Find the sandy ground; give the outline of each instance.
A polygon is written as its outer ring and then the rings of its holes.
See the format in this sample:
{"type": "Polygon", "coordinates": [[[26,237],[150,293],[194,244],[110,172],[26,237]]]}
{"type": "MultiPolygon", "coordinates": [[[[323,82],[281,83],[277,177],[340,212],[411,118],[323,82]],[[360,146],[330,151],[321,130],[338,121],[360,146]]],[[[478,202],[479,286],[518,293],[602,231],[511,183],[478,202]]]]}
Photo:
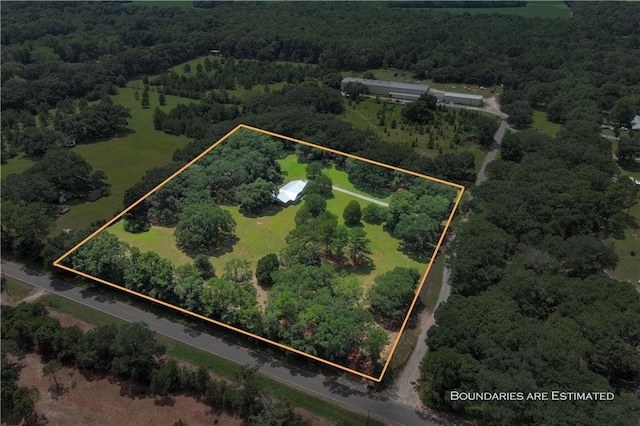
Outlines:
{"type": "MultiPolygon", "coordinates": [[[[191,426],[218,424],[224,426],[242,425],[242,420],[225,414],[220,415],[208,405],[200,403],[193,397],[181,395],[162,400],[157,396],[131,397],[127,394],[130,384],[110,377],[89,380],[72,368],[63,368],[55,375],[64,390],[57,400],[52,394],[53,378],[42,375],[42,365],[39,355],[29,354],[17,362],[24,366],[20,372],[19,385],[37,386],[41,396],[36,405],[36,413],[46,415],[48,426],[91,425],[95,426],[120,425],[142,426],[171,425],[180,420],[191,426]]],[[[66,327],[75,325],[85,332],[93,328],[91,324],[76,319],[66,314],[52,310],[47,310],[50,316],[59,320],[62,326],[66,327]]],[[[293,410],[315,426],[327,426],[333,424],[324,418],[301,408],[293,410]]],[[[187,363],[179,362],[179,366],[186,365],[194,367],[187,363]]]]}
{"type": "Polygon", "coordinates": [[[38,355],[29,353],[19,362],[24,366],[20,373],[19,385],[36,386],[40,392],[40,398],[36,403],[36,412],[46,416],[48,426],[91,425],[147,425],[151,426],[162,425],[171,425],[180,419],[189,425],[215,424],[226,425],[241,425],[243,421],[225,414],[219,415],[208,406],[198,402],[194,398],[181,395],[162,400],[154,397],[127,397],[129,383],[106,378],[88,380],[75,369],[65,368],[56,373],[57,380],[63,387],[63,393],[56,399],[50,390],[53,385],[53,379],[42,374],[42,364],[38,355]]]}

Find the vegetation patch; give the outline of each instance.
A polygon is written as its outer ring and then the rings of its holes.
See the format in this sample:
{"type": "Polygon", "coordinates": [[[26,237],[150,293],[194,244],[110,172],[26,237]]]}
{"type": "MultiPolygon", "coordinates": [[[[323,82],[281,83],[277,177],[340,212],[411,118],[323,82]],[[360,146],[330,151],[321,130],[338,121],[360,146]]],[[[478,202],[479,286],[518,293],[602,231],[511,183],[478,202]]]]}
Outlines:
{"type": "Polygon", "coordinates": [[[310,144],[290,142],[247,129],[246,125],[203,154],[136,206],[117,216],[76,250],[63,256],[55,265],[91,275],[204,316],[222,324],[237,327],[248,334],[284,344],[295,350],[377,381],[381,379],[390,356],[389,337],[398,338],[429,259],[434,255],[443,230],[460,195],[460,188],[352,158],[327,153],[310,144]],[[279,194],[287,182],[300,182],[294,194],[282,199],[279,194]]]}

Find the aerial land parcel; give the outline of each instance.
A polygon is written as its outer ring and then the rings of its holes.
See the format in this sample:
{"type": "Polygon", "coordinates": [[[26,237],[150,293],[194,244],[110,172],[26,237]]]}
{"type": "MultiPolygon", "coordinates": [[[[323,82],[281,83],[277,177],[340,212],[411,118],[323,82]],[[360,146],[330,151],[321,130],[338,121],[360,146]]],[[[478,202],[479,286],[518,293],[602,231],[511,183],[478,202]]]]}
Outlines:
{"type": "Polygon", "coordinates": [[[382,379],[463,193],[464,187],[244,125],[239,126],[54,262],[55,266],[219,325],[379,383],[382,379]],[[292,195],[283,191],[288,185],[299,183],[303,189],[292,195]],[[282,201],[290,195],[293,201],[282,201]]]}

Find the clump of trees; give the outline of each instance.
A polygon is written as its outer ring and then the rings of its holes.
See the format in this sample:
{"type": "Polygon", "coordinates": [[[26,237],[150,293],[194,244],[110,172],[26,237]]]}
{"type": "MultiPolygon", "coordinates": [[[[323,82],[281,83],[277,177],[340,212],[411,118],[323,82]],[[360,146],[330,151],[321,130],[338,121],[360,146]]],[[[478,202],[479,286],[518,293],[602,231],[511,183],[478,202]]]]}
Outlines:
{"type": "MultiPolygon", "coordinates": [[[[213,379],[206,368],[180,367],[174,359],[164,356],[165,347],[156,343],[154,333],[141,323],[100,326],[85,333],[76,326],[62,327],[58,320],[48,317],[44,305],[22,303],[16,307],[8,306],[2,308],[2,339],[15,355],[36,351],[45,363],[43,370],[57,383],[56,371],[63,366],[76,367],[84,375],[112,374],[122,379],[131,381],[135,392],[151,394],[163,398],[182,393],[193,395],[215,409],[239,416],[255,424],[277,423],[301,426],[308,424],[285,403],[263,396],[257,377],[257,367],[242,366],[232,381],[213,379]]],[[[2,372],[2,408],[18,418],[37,423],[42,417],[34,411],[34,403],[39,396],[36,387],[18,386],[19,364],[8,360],[7,352],[3,351],[1,360],[2,372]]]]}
{"type": "Polygon", "coordinates": [[[374,283],[369,292],[368,297],[370,304],[370,310],[373,315],[388,327],[392,329],[397,329],[404,319],[407,313],[416,292],[417,286],[421,277],[417,270],[403,267],[397,267],[390,271],[376,277],[374,283]]]}

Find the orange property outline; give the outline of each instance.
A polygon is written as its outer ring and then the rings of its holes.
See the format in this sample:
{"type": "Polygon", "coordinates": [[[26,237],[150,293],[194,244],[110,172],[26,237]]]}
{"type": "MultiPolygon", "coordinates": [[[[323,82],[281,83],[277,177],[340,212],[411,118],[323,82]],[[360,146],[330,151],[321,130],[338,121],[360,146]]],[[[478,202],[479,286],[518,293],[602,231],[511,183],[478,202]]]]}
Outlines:
{"type": "Polygon", "coordinates": [[[246,125],[241,123],[206,150],[139,199],[53,262],[54,266],[118,289],[161,305],[243,334],[259,340],[310,358],[323,363],[376,382],[381,381],[389,365],[413,309],[426,280],[438,251],[443,241],[464,192],[464,186],[381,163],[303,141],[246,125]],[[234,133],[241,128],[259,132],[264,134],[348,157],[416,176],[422,178],[458,188],[459,192],[454,205],[418,288],[379,377],[374,377],[288,346],[238,328],[204,316],[112,283],[63,265],[60,262],[92,238],[118,220],[130,210],[204,156],[234,133]]]}

